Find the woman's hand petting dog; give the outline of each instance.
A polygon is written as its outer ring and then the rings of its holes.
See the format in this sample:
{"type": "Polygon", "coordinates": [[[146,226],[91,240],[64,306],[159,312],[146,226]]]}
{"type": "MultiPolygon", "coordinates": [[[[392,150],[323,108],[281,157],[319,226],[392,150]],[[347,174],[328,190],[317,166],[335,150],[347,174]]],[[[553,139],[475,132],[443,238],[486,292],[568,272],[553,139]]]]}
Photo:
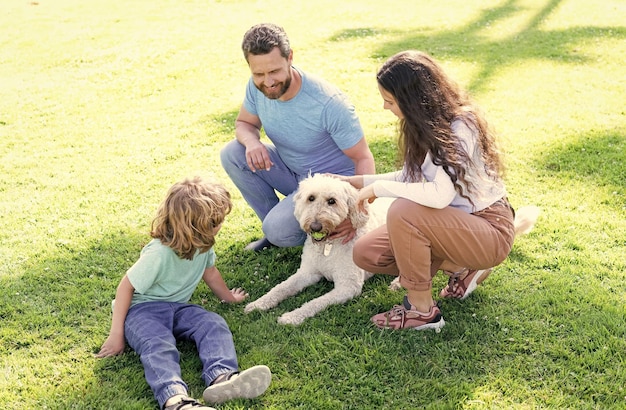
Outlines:
{"type": "Polygon", "coordinates": [[[338,225],[335,229],[328,237],[329,240],[343,238],[342,244],[346,244],[352,240],[356,235],[356,230],[349,219],[346,219],[338,225]]]}
{"type": "Polygon", "coordinates": [[[358,201],[358,206],[360,211],[367,214],[367,208],[365,205],[365,201],[372,204],[377,197],[374,192],[373,185],[369,185],[364,187],[359,190],[358,201]]]}

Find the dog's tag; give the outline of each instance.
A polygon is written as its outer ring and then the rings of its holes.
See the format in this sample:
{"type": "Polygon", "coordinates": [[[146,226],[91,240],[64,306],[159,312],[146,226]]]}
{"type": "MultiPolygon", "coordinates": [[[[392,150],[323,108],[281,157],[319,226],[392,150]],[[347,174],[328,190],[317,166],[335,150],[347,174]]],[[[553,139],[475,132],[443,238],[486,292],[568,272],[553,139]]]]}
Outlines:
{"type": "Polygon", "coordinates": [[[326,243],[324,246],[324,256],[328,256],[330,253],[332,249],[332,244],[330,243],[326,243]]]}

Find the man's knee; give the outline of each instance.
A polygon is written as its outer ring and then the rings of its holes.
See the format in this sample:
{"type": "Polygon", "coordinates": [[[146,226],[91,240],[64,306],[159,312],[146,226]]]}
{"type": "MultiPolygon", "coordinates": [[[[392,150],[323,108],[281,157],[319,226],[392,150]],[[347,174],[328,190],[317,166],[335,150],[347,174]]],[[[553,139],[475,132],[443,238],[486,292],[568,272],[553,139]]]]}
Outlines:
{"type": "Polygon", "coordinates": [[[267,239],[273,244],[279,247],[292,247],[299,246],[303,245],[307,237],[305,233],[302,230],[298,231],[293,231],[289,232],[284,229],[275,230],[277,229],[269,229],[263,228],[264,233],[267,239]]]}
{"type": "Polygon", "coordinates": [[[294,216],[292,221],[290,221],[285,218],[281,220],[276,220],[269,215],[264,219],[262,229],[266,238],[273,244],[279,247],[291,247],[303,245],[307,237],[305,232],[300,228],[294,216]]]}
{"type": "Polygon", "coordinates": [[[220,152],[220,159],[223,167],[227,168],[228,164],[234,163],[241,159],[242,155],[245,157],[245,149],[237,140],[233,140],[223,146],[220,152]]]}

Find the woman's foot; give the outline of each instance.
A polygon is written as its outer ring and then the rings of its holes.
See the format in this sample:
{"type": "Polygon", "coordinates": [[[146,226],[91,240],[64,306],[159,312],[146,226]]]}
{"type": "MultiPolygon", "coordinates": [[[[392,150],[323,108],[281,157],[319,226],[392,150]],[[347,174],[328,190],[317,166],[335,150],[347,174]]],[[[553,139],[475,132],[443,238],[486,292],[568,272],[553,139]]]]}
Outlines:
{"type": "Polygon", "coordinates": [[[450,277],[449,281],[447,286],[441,290],[440,297],[445,298],[454,298],[463,300],[469,296],[476,288],[478,284],[485,280],[492,270],[490,267],[489,269],[479,270],[472,270],[466,269],[457,274],[449,272],[446,272],[450,277]]]}
{"type": "Polygon", "coordinates": [[[431,307],[429,313],[420,312],[409,302],[407,297],[405,296],[403,304],[394,306],[390,311],[378,314],[371,318],[372,322],[379,328],[384,329],[412,329],[416,330],[429,329],[435,329],[438,333],[445,323],[439,308],[435,305],[431,307]]]}
{"type": "Polygon", "coordinates": [[[244,398],[249,399],[257,397],[264,393],[269,386],[271,381],[271,371],[267,366],[261,365],[257,365],[239,373],[232,373],[218,376],[213,383],[204,390],[203,397],[206,403],[218,404],[236,398],[244,398]]]}

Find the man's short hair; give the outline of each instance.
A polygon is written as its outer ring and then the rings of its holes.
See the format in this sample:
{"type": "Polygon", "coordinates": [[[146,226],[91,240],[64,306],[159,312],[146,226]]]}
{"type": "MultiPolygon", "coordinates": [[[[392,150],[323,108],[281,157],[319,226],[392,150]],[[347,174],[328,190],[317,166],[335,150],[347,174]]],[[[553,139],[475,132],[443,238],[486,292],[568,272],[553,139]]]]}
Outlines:
{"type": "Polygon", "coordinates": [[[270,53],[275,47],[279,48],[281,55],[285,58],[289,57],[291,50],[289,40],[283,28],[275,24],[269,23],[264,23],[253,26],[245,33],[242,44],[242,48],[244,56],[247,62],[249,54],[256,55],[262,55],[270,53]]]}

